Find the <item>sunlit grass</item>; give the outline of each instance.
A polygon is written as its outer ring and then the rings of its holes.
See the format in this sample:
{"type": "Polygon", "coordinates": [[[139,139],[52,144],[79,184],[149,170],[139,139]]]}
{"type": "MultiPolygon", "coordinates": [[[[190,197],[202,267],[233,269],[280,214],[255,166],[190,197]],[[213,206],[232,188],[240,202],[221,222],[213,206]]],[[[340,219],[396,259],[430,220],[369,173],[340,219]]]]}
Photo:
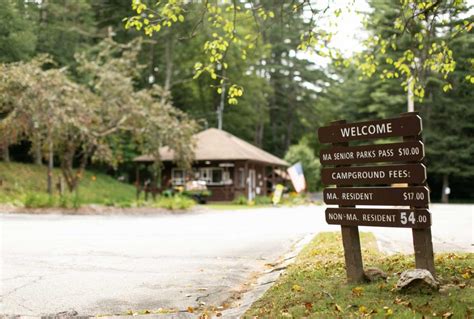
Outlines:
{"type": "Polygon", "coordinates": [[[403,293],[396,291],[394,287],[398,279],[398,274],[404,270],[414,268],[414,257],[407,255],[386,256],[377,251],[375,239],[372,234],[361,234],[364,262],[366,267],[376,267],[385,271],[389,276],[387,282],[382,281],[359,284],[346,284],[344,260],[340,233],[321,233],[299,255],[295,264],[289,267],[286,272],[245,314],[245,318],[385,318],[471,318],[474,313],[474,290],[472,278],[474,263],[474,254],[437,254],[435,260],[438,278],[443,286],[449,287],[444,293],[436,292],[429,294],[403,293]]]}

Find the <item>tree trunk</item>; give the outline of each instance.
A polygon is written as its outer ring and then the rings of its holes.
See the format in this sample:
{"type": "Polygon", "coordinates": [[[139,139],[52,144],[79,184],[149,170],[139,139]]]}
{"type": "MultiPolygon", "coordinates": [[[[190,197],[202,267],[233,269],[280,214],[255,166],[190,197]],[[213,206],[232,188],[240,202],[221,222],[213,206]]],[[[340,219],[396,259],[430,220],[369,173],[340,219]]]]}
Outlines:
{"type": "Polygon", "coordinates": [[[53,145],[51,138],[49,142],[48,156],[48,160],[47,179],[47,191],[49,195],[52,195],[53,193],[53,166],[54,168],[53,145]]]}
{"type": "Polygon", "coordinates": [[[173,50],[174,48],[173,37],[170,31],[166,39],[165,50],[165,63],[166,67],[165,74],[165,78],[164,89],[168,92],[171,88],[171,84],[173,72],[173,50]]]}
{"type": "Polygon", "coordinates": [[[442,194],[441,199],[442,203],[448,203],[449,201],[449,195],[450,191],[449,186],[449,176],[448,174],[444,174],[443,177],[442,194]]]}
{"type": "Polygon", "coordinates": [[[260,148],[262,148],[263,142],[264,126],[263,117],[260,117],[255,129],[255,140],[254,138],[255,145],[259,147],[260,148]]]}
{"type": "Polygon", "coordinates": [[[61,169],[65,180],[67,185],[70,192],[74,192],[79,184],[80,179],[81,179],[86,167],[88,159],[92,156],[95,150],[95,147],[91,145],[85,150],[78,167],[74,173],[73,163],[73,159],[76,149],[74,145],[70,144],[62,159],[61,164],[61,169]]]}
{"type": "Polygon", "coordinates": [[[34,163],[37,165],[42,165],[42,158],[41,145],[41,141],[39,135],[36,133],[34,133],[33,150],[34,163]]]}
{"type": "Polygon", "coordinates": [[[10,162],[10,157],[9,146],[7,141],[4,141],[2,148],[2,157],[4,162],[10,162]]]}

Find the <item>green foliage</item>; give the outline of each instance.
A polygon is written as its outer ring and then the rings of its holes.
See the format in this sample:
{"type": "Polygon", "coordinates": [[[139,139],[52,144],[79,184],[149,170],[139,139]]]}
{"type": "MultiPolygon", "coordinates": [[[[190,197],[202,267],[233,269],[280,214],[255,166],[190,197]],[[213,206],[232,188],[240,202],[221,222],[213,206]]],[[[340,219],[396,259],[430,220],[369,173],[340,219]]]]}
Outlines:
{"type": "Polygon", "coordinates": [[[28,15],[22,7],[21,2],[10,0],[0,0],[0,21],[3,21],[0,25],[0,62],[11,62],[29,59],[34,53],[36,45],[36,37],[33,26],[25,19],[28,15]]]}
{"type": "Polygon", "coordinates": [[[250,7],[234,3],[228,3],[214,4],[209,2],[203,3],[187,3],[183,1],[177,1],[157,2],[150,6],[143,0],[132,1],[132,8],[137,15],[125,19],[125,29],[133,28],[137,30],[143,30],[144,34],[151,37],[154,33],[164,32],[164,29],[175,28],[175,25],[184,23],[186,19],[197,19],[192,22],[195,33],[197,25],[205,25],[210,37],[203,38],[200,45],[205,58],[200,62],[194,63],[194,78],[198,78],[203,73],[208,73],[211,79],[218,82],[216,91],[220,94],[222,90],[222,86],[226,83],[229,88],[227,95],[229,104],[237,104],[238,98],[243,95],[243,87],[231,81],[220,71],[228,69],[227,56],[231,47],[234,48],[241,61],[246,61],[249,53],[253,51],[259,40],[258,29],[264,26],[265,20],[274,18],[274,12],[261,6],[255,7],[250,7]],[[197,16],[189,13],[189,12],[198,12],[197,16]],[[252,23],[244,22],[252,19],[252,23]]]}
{"type": "Polygon", "coordinates": [[[162,196],[160,196],[153,205],[153,206],[161,208],[163,208],[171,210],[184,210],[188,209],[192,207],[196,204],[194,200],[190,199],[189,197],[178,194],[175,195],[170,197],[162,196]]]}
{"type": "Polygon", "coordinates": [[[267,196],[256,196],[254,200],[255,205],[270,205],[272,204],[272,200],[271,197],[267,196]]]}
{"type": "Polygon", "coordinates": [[[299,193],[291,192],[287,195],[284,195],[281,201],[280,205],[292,206],[307,205],[312,203],[311,199],[309,198],[307,194],[303,193],[297,194],[299,193]]]}
{"type": "Polygon", "coordinates": [[[74,66],[75,62],[74,55],[80,51],[85,49],[97,42],[97,38],[100,38],[99,31],[96,27],[97,23],[95,19],[96,13],[92,6],[95,1],[85,0],[48,0],[41,2],[30,2],[26,4],[29,9],[29,19],[28,23],[35,26],[38,42],[36,52],[40,54],[44,53],[50,55],[59,65],[74,66]]]}
{"type": "Polygon", "coordinates": [[[44,192],[28,192],[24,197],[23,206],[27,208],[44,208],[59,207],[69,209],[77,209],[81,207],[84,203],[81,199],[77,192],[73,194],[68,194],[68,193],[61,195],[56,194],[54,195],[50,195],[44,192]]]}
{"type": "Polygon", "coordinates": [[[356,55],[350,59],[358,68],[363,76],[372,77],[375,73],[381,79],[398,79],[405,91],[409,90],[422,101],[426,95],[427,73],[437,73],[443,84],[443,92],[452,89],[447,77],[456,69],[456,62],[453,53],[451,43],[454,38],[470,32],[474,24],[468,19],[458,19],[468,10],[466,1],[443,2],[425,1],[401,1],[399,4],[389,0],[374,0],[369,3],[374,9],[367,18],[366,24],[372,33],[364,43],[367,50],[356,55]],[[446,38],[446,30],[449,30],[446,38]]]}
{"type": "Polygon", "coordinates": [[[39,208],[52,207],[56,206],[55,198],[45,193],[40,193],[30,192],[25,195],[24,204],[25,208],[39,208]]]}
{"type": "MultiPolygon", "coordinates": [[[[10,203],[18,206],[27,205],[30,207],[48,207],[52,206],[56,207],[75,208],[83,205],[92,204],[99,204],[114,203],[114,206],[130,206],[135,199],[136,194],[136,190],[134,186],[120,182],[110,176],[97,172],[87,171],[83,174],[80,187],[77,192],[70,193],[66,192],[61,196],[56,188],[52,197],[46,193],[46,167],[31,164],[9,163],[0,162],[0,178],[2,181],[0,188],[0,203],[10,203]]],[[[56,185],[62,173],[59,169],[53,169],[53,180],[56,185]]]]}
{"type": "Polygon", "coordinates": [[[393,289],[398,279],[398,273],[414,267],[414,257],[410,255],[384,255],[378,252],[375,237],[369,233],[361,233],[361,244],[363,248],[364,264],[370,267],[377,267],[389,274],[388,280],[361,284],[347,284],[341,235],[337,233],[321,233],[298,255],[297,259],[262,297],[253,304],[243,317],[248,318],[284,318],[288,317],[297,318],[414,318],[430,317],[451,318],[466,318],[470,316],[474,302],[474,284],[472,279],[474,254],[463,254],[451,253],[437,254],[435,261],[438,279],[447,289],[446,293],[436,292],[429,294],[415,293],[407,294],[393,289]]]}
{"type": "Polygon", "coordinates": [[[321,186],[320,177],[320,168],[321,166],[319,160],[315,156],[312,149],[308,145],[304,143],[299,143],[290,147],[285,156],[285,160],[291,164],[294,164],[301,161],[303,167],[303,171],[305,176],[308,191],[314,191],[318,190],[321,186]]]}
{"type": "Polygon", "coordinates": [[[242,195],[240,195],[236,197],[232,202],[233,204],[240,205],[246,205],[248,204],[248,200],[246,196],[242,195]]]}
{"type": "Polygon", "coordinates": [[[80,178],[89,160],[101,161],[116,167],[121,157],[113,152],[122,149],[110,147],[125,133],[129,133],[141,152],[154,155],[159,163],[159,148],[166,145],[174,150],[179,163],[183,166],[189,165],[193,157],[192,135],[196,132],[197,125],[182,112],[173,107],[167,99],[165,90],[158,86],[139,90],[135,89],[133,82],[137,75],[139,67],[137,57],[140,50],[140,42],[136,41],[123,46],[108,39],[101,42],[92,52],[76,55],[78,75],[87,81],[85,86],[73,81],[63,69],[51,68],[45,71],[42,67],[51,60],[42,56],[28,63],[23,62],[0,66],[0,95],[6,97],[0,101],[0,111],[9,110],[8,117],[0,123],[0,132],[21,128],[21,133],[34,144],[41,146],[59,157],[64,177],[70,191],[77,189],[80,178]],[[76,171],[73,166],[76,153],[82,154],[76,171]]]}

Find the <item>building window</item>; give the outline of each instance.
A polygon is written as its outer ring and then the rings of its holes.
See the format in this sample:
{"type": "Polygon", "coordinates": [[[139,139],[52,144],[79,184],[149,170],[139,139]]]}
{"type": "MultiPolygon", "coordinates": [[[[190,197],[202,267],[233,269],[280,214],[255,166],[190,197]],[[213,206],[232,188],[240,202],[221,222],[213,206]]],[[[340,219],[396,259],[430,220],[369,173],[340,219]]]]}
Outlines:
{"type": "Polygon", "coordinates": [[[185,181],[185,170],[181,169],[173,168],[172,171],[172,184],[175,185],[184,185],[185,181]]]}
{"type": "Polygon", "coordinates": [[[201,180],[205,181],[207,185],[218,185],[227,184],[231,182],[229,173],[224,171],[222,168],[216,167],[211,167],[207,168],[201,168],[200,171],[200,180],[201,180]]]}

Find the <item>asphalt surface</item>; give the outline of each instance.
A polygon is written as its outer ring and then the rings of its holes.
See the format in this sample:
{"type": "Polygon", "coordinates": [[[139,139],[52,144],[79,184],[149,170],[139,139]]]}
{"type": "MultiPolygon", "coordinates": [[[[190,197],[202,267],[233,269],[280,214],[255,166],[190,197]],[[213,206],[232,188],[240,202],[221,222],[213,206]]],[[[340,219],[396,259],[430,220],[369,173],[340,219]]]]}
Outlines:
{"type": "MultiPolygon", "coordinates": [[[[286,254],[292,251],[297,243],[321,231],[338,231],[339,227],[326,224],[322,206],[303,207],[270,208],[235,211],[216,211],[190,214],[149,216],[39,215],[14,215],[0,214],[1,264],[1,304],[0,313],[10,315],[45,315],[74,310],[80,315],[124,314],[129,310],[149,310],[176,308],[182,310],[202,304],[220,306],[232,296],[286,254]]],[[[474,234],[474,205],[432,205],[434,251],[472,251],[474,234]]],[[[387,252],[412,252],[410,230],[372,227],[362,227],[362,231],[371,231],[375,233],[381,249],[387,252]]]]}

